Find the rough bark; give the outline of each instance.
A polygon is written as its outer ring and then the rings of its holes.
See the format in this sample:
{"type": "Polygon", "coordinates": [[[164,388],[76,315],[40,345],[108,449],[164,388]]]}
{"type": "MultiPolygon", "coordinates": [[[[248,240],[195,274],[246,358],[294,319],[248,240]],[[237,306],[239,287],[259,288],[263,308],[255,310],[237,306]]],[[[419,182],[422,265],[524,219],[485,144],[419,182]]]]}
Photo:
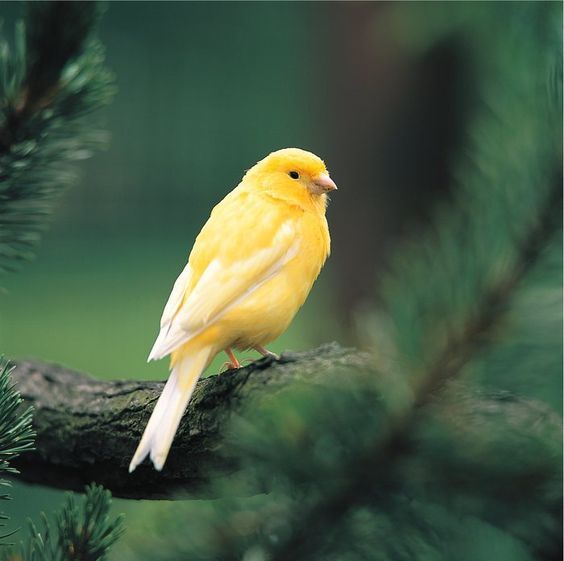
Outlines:
{"type": "Polygon", "coordinates": [[[280,360],[264,358],[243,368],[200,380],[182,422],[163,472],[156,472],[147,461],[132,474],[128,474],[128,465],[154,406],[164,386],[164,382],[104,381],[55,365],[32,361],[20,361],[13,373],[13,379],[26,404],[34,407],[34,426],[37,433],[36,450],[20,457],[16,464],[21,480],[69,490],[83,490],[84,485],[94,481],[111,490],[114,496],[139,499],[171,498],[183,491],[205,497],[205,484],[213,473],[215,477],[237,470],[236,463],[225,454],[225,445],[230,417],[253,399],[275,393],[298,379],[320,384],[327,369],[336,370],[367,369],[369,357],[357,351],[330,344],[308,352],[283,354],[280,360]]]}

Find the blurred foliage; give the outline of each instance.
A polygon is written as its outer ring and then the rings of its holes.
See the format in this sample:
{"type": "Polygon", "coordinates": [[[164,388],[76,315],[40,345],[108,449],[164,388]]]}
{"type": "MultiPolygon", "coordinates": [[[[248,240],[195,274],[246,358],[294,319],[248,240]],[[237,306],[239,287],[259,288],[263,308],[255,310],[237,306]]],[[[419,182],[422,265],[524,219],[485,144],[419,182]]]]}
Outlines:
{"type": "Polygon", "coordinates": [[[94,3],[53,2],[28,4],[27,31],[21,23],[17,26],[13,49],[4,38],[0,45],[0,97],[3,101],[0,116],[0,198],[2,205],[0,217],[0,270],[13,270],[21,260],[30,258],[50,213],[62,190],[75,181],[75,171],[70,163],[89,157],[91,149],[103,143],[104,135],[92,128],[92,123],[86,117],[111,99],[113,92],[111,77],[103,65],[103,53],[100,45],[89,42],[90,33],[97,20],[98,9],[94,3]]]}
{"type": "Polygon", "coordinates": [[[503,337],[494,335],[494,344],[480,354],[468,372],[480,385],[489,388],[503,388],[519,395],[526,395],[550,405],[558,413],[562,413],[562,377],[557,374],[561,372],[563,363],[562,346],[562,286],[563,254],[561,230],[556,230],[554,238],[542,251],[538,261],[515,293],[505,321],[503,337]]]}

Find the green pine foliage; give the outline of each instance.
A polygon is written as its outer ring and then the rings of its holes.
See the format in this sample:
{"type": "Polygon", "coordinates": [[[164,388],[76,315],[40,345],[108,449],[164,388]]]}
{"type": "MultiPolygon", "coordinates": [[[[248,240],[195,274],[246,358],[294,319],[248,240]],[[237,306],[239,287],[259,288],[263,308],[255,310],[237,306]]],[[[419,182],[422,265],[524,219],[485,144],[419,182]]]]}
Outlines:
{"type": "MultiPolygon", "coordinates": [[[[22,399],[10,381],[10,373],[12,368],[6,360],[0,358],[0,475],[10,475],[18,472],[10,463],[17,456],[33,447],[35,433],[32,428],[32,413],[30,409],[21,409],[22,399]]],[[[6,492],[11,483],[7,480],[0,477],[0,484],[6,491],[0,494],[0,500],[6,500],[11,497],[6,492]]],[[[11,535],[0,531],[0,541],[11,535]]],[[[0,520],[8,520],[6,515],[0,514],[0,520]]],[[[4,527],[3,522],[0,527],[4,527]]]]}
{"type": "Polygon", "coordinates": [[[111,73],[105,68],[103,48],[91,35],[100,15],[100,7],[94,2],[29,2],[25,22],[17,26],[14,40],[11,45],[5,38],[0,40],[0,193],[0,271],[14,270],[24,261],[31,258],[52,211],[62,192],[77,180],[75,162],[89,157],[93,149],[105,145],[108,135],[92,125],[91,114],[111,101],[115,90],[111,73]]]}
{"type": "MultiPolygon", "coordinates": [[[[90,2],[32,2],[27,5],[25,24],[18,24],[12,46],[5,38],[0,40],[0,199],[0,271],[15,270],[23,260],[30,258],[46,225],[50,213],[63,190],[77,180],[73,162],[89,157],[92,149],[105,144],[106,135],[92,126],[90,115],[111,100],[114,90],[112,77],[103,64],[102,46],[91,37],[101,12],[98,4],[90,2]]],[[[122,531],[122,518],[109,518],[110,493],[94,485],[86,489],[86,494],[79,507],[71,494],[52,525],[44,516],[41,531],[30,523],[29,539],[19,551],[4,549],[3,559],[33,561],[101,561],[122,531]]],[[[0,474],[18,473],[10,463],[19,454],[33,448],[32,410],[21,408],[21,397],[10,382],[10,367],[4,359],[0,364],[0,474]]],[[[0,479],[0,486],[9,487],[8,480],[0,479]]],[[[10,498],[4,492],[0,499],[10,498]]]]}
{"type": "Polygon", "coordinates": [[[85,496],[81,499],[80,504],[76,503],[74,495],[68,494],[65,504],[55,516],[55,523],[50,523],[45,515],[42,516],[42,522],[40,531],[30,522],[28,543],[21,545],[20,551],[13,550],[4,557],[6,561],[103,561],[109,549],[122,533],[122,516],[110,517],[111,494],[98,485],[91,485],[86,488],[85,496]]]}
{"type": "Polygon", "coordinates": [[[480,101],[468,123],[466,140],[453,167],[454,199],[437,211],[432,231],[403,249],[382,288],[384,306],[370,322],[377,372],[354,377],[341,370],[326,373],[325,385],[302,385],[253,405],[234,423],[230,455],[239,459],[240,474],[214,483],[215,495],[227,497],[204,505],[196,502],[172,506],[131,538],[132,559],[282,561],[434,560],[439,561],[488,559],[533,561],[562,558],[562,421],[559,412],[562,385],[561,314],[561,79],[561,5],[554,3],[520,3],[507,9],[495,3],[469,6],[456,4],[424,5],[425,15],[409,22],[421,28],[419,49],[454,33],[474,57],[472,61],[480,101]]]}

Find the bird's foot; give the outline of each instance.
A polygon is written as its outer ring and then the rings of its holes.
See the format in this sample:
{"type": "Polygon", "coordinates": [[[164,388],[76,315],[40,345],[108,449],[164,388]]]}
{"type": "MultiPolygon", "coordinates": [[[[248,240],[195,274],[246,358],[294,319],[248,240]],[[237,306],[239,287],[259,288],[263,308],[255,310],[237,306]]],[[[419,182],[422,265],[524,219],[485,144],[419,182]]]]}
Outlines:
{"type": "Polygon", "coordinates": [[[228,356],[230,360],[224,363],[222,368],[226,369],[221,371],[224,371],[232,369],[238,369],[241,367],[241,363],[239,361],[235,356],[231,348],[228,348],[224,350],[228,356]]]}
{"type": "Polygon", "coordinates": [[[269,357],[275,360],[279,360],[280,359],[279,355],[276,354],[272,352],[261,346],[255,346],[254,349],[255,350],[260,353],[263,357],[269,357]]]}
{"type": "Polygon", "coordinates": [[[239,369],[241,365],[239,362],[236,366],[231,361],[227,361],[225,362],[224,362],[221,368],[220,373],[223,373],[230,370],[239,369]]]}

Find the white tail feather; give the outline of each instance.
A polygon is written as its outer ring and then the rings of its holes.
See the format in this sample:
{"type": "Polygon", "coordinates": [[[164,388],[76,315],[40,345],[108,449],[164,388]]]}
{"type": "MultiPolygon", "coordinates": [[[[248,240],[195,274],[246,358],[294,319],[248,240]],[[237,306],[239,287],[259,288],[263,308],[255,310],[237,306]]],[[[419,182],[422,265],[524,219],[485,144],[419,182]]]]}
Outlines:
{"type": "Polygon", "coordinates": [[[162,470],[181,419],[201,374],[208,364],[211,350],[208,346],[195,352],[182,356],[174,366],[167,382],[150,418],[136,451],[131,461],[129,468],[130,474],[149,454],[156,470],[162,470]]]}

